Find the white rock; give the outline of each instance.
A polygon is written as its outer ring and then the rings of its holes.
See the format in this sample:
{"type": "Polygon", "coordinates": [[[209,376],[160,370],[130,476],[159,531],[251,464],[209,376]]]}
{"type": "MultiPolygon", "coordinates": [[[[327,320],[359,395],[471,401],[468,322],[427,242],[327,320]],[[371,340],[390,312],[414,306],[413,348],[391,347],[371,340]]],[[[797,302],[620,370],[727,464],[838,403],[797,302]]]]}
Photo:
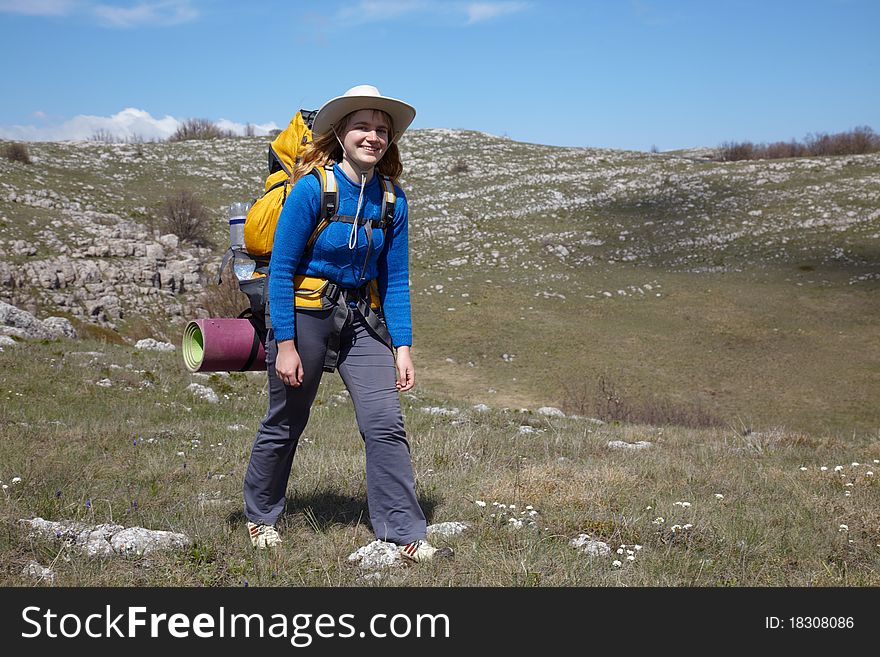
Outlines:
{"type": "Polygon", "coordinates": [[[22,570],[22,574],[38,581],[44,581],[50,583],[54,583],[55,575],[54,571],[47,567],[45,567],[36,562],[32,561],[22,570]]]}
{"type": "Polygon", "coordinates": [[[538,408],[536,412],[541,415],[552,417],[566,417],[563,411],[557,408],[547,406],[549,407],[542,407],[538,408]]]}
{"type": "Polygon", "coordinates": [[[184,534],[160,530],[151,530],[139,527],[126,528],[113,535],[109,542],[117,554],[128,554],[147,555],[153,552],[183,548],[191,544],[190,539],[184,534]]]}
{"type": "Polygon", "coordinates": [[[161,244],[167,248],[172,249],[176,249],[179,244],[179,239],[177,235],[171,234],[166,234],[158,238],[158,240],[161,244]]]}
{"type": "Polygon", "coordinates": [[[44,327],[58,337],[64,337],[74,339],[78,337],[75,328],[68,318],[53,316],[47,318],[42,322],[44,327]]]}
{"type": "Polygon", "coordinates": [[[109,378],[105,378],[96,382],[96,386],[97,385],[101,387],[112,387],[112,382],[109,378]]]}
{"type": "Polygon", "coordinates": [[[441,523],[433,524],[427,527],[427,535],[430,536],[434,534],[445,536],[451,536],[459,534],[465,531],[470,527],[466,524],[459,521],[452,521],[441,523]]]}
{"type": "Polygon", "coordinates": [[[433,415],[452,416],[458,415],[459,411],[456,409],[448,409],[440,407],[422,407],[420,410],[423,412],[433,415]]]}
{"type": "Polygon", "coordinates": [[[22,519],[20,523],[30,528],[32,536],[39,536],[49,541],[59,540],[70,545],[82,554],[92,557],[105,557],[126,554],[148,554],[154,551],[176,549],[190,545],[191,541],[186,535],[162,530],[151,530],[139,527],[126,528],[120,525],[102,524],[93,526],[77,521],[47,521],[39,517],[30,520],[22,519]]]}
{"type": "Polygon", "coordinates": [[[490,409],[491,411],[490,407],[482,403],[476,405],[474,405],[473,408],[475,411],[483,413],[484,412],[488,412],[490,409]]]}
{"type": "Polygon", "coordinates": [[[151,338],[149,338],[140,340],[134,345],[135,349],[144,350],[149,350],[167,352],[175,351],[176,349],[175,345],[165,342],[160,342],[151,338]]]}
{"type": "Polygon", "coordinates": [[[5,347],[9,347],[16,346],[17,342],[11,337],[6,335],[0,335],[0,351],[5,347]]]}
{"type": "Polygon", "coordinates": [[[611,554],[611,549],[609,545],[601,541],[593,540],[588,534],[581,534],[569,543],[580,551],[590,556],[607,556],[611,554]]]}
{"type": "Polygon", "coordinates": [[[210,403],[219,403],[219,399],[216,393],[211,388],[195,383],[193,383],[188,386],[187,390],[193,394],[196,397],[210,403]]]}
{"type": "Polygon", "coordinates": [[[630,443],[625,441],[616,440],[607,442],[607,447],[611,449],[628,450],[640,450],[650,448],[653,443],[646,441],[638,441],[634,443],[630,443]]]}
{"type": "Polygon", "coordinates": [[[364,570],[373,570],[390,567],[397,567],[402,565],[402,557],[400,553],[399,548],[396,544],[379,540],[376,540],[371,543],[359,549],[347,557],[350,562],[357,562],[358,567],[364,570]]]}

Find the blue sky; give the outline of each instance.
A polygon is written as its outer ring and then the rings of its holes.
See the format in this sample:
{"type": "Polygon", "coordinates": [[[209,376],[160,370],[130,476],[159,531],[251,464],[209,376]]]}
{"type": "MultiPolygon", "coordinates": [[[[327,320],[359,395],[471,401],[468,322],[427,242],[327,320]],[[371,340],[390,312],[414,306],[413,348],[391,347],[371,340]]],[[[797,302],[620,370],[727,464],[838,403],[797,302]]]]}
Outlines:
{"type": "Polygon", "coordinates": [[[306,2],[235,2],[224,0],[0,0],[0,87],[0,137],[34,139],[87,138],[95,129],[160,137],[186,118],[210,118],[236,129],[248,122],[265,129],[284,126],[299,107],[314,108],[356,84],[369,83],[416,106],[418,113],[412,128],[466,128],[535,143],[647,150],[710,146],[733,140],[775,141],[867,125],[880,132],[880,3],[876,0],[610,0],[553,1],[325,0],[306,2]]]}

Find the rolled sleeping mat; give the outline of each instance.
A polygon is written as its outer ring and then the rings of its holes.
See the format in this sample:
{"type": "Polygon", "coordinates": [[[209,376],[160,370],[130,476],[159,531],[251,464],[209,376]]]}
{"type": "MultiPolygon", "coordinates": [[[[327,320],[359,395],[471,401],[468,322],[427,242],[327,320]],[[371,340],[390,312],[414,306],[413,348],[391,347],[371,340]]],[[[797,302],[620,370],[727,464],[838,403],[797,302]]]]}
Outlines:
{"type": "Polygon", "coordinates": [[[248,318],[209,318],[190,321],[185,328],[183,337],[182,352],[186,367],[192,372],[207,371],[258,371],[267,369],[264,346],[254,326],[248,318]]]}

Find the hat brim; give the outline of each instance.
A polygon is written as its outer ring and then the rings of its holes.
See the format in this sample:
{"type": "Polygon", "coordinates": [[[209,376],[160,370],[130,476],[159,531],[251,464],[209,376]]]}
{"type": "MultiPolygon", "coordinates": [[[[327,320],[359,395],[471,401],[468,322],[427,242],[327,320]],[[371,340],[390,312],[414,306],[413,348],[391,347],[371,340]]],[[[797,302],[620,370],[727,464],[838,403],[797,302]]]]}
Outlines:
{"type": "Polygon", "coordinates": [[[330,100],[320,109],[313,122],[312,130],[315,135],[328,132],[350,113],[365,109],[372,109],[384,111],[392,118],[394,135],[391,141],[396,141],[406,130],[412,122],[416,113],[415,108],[401,100],[380,96],[363,95],[365,96],[340,96],[330,100]]]}

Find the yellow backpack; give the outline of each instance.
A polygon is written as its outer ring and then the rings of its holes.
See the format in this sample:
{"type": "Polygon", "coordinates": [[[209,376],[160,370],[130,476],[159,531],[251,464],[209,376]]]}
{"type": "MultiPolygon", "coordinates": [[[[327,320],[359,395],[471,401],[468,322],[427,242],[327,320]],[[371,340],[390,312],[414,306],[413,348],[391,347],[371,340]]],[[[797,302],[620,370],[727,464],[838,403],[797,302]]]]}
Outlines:
{"type": "Polygon", "coordinates": [[[247,214],[244,229],[244,246],[249,255],[258,260],[269,257],[271,253],[276,225],[291,184],[291,175],[306,146],[312,137],[311,123],[317,113],[313,111],[300,110],[294,116],[287,127],[274,139],[269,149],[269,174],[266,179],[264,194],[252,204],[247,214]]]}

